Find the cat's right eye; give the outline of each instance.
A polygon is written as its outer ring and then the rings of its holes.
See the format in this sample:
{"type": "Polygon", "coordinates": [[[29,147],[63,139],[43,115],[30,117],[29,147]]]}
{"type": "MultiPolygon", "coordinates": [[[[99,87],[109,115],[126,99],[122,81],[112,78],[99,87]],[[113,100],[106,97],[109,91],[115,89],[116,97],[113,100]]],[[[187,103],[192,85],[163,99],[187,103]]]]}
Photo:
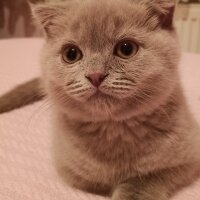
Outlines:
{"type": "Polygon", "coordinates": [[[62,53],[62,57],[64,61],[70,64],[73,64],[82,59],[82,53],[81,51],[77,46],[73,45],[70,45],[66,46],[64,49],[63,47],[62,53]]]}

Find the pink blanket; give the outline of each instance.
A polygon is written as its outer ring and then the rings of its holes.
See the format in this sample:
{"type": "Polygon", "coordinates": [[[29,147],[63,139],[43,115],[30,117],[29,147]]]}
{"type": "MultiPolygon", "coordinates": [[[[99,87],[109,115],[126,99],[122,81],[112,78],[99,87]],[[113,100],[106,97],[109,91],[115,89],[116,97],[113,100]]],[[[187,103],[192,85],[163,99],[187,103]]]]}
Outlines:
{"type": "MultiPolygon", "coordinates": [[[[51,152],[51,139],[49,123],[49,105],[44,101],[6,114],[0,115],[0,200],[105,200],[104,198],[87,194],[77,190],[73,189],[66,185],[57,174],[52,161],[51,152]]],[[[23,39],[19,40],[4,40],[0,41],[0,95],[15,85],[38,75],[39,71],[38,56],[43,42],[39,39],[23,39]]],[[[195,117],[200,122],[200,55],[184,54],[180,67],[180,71],[188,102],[195,117]]],[[[200,180],[177,194],[172,200],[200,200],[200,180]]]]}

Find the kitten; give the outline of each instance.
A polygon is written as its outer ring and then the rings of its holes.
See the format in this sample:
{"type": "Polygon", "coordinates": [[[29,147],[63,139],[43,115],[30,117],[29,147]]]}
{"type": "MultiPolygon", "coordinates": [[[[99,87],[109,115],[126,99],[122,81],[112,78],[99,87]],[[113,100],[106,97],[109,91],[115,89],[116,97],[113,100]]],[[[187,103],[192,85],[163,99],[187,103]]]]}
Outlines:
{"type": "Polygon", "coordinates": [[[175,2],[171,0],[69,0],[62,3],[51,4],[31,5],[35,17],[45,30],[47,42],[42,51],[42,78],[47,96],[53,105],[52,114],[53,118],[54,155],[57,168],[64,180],[74,187],[90,192],[111,196],[112,200],[168,200],[179,189],[195,180],[199,172],[200,160],[199,156],[200,146],[200,132],[187,107],[180,84],[177,67],[180,55],[176,33],[173,24],[173,18],[175,2]]]}

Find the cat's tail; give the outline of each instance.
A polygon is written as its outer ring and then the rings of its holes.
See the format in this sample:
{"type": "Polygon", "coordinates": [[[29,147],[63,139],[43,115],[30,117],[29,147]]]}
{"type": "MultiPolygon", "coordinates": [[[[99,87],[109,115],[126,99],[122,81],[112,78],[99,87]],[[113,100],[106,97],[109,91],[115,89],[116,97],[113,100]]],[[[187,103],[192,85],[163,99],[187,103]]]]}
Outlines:
{"type": "Polygon", "coordinates": [[[40,78],[36,78],[32,80],[18,86],[14,88],[13,89],[2,96],[0,98],[0,113],[4,113],[24,106],[27,105],[31,104],[37,101],[41,100],[45,97],[45,93],[43,89],[42,88],[41,80],[40,78]]]}

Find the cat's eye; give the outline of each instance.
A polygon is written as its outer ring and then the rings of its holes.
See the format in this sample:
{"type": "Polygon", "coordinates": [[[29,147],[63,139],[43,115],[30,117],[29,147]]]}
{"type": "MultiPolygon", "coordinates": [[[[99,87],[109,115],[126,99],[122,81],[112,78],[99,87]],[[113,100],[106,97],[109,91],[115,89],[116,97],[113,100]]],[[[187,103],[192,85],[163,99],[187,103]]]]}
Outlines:
{"type": "Polygon", "coordinates": [[[76,63],[78,61],[82,59],[82,53],[80,49],[74,45],[69,45],[64,48],[63,49],[62,53],[62,57],[64,61],[70,64],[76,63]]]}
{"type": "Polygon", "coordinates": [[[117,44],[114,50],[114,53],[115,55],[124,59],[128,59],[137,54],[139,48],[137,44],[135,42],[126,40],[124,41],[122,41],[117,44]]]}

